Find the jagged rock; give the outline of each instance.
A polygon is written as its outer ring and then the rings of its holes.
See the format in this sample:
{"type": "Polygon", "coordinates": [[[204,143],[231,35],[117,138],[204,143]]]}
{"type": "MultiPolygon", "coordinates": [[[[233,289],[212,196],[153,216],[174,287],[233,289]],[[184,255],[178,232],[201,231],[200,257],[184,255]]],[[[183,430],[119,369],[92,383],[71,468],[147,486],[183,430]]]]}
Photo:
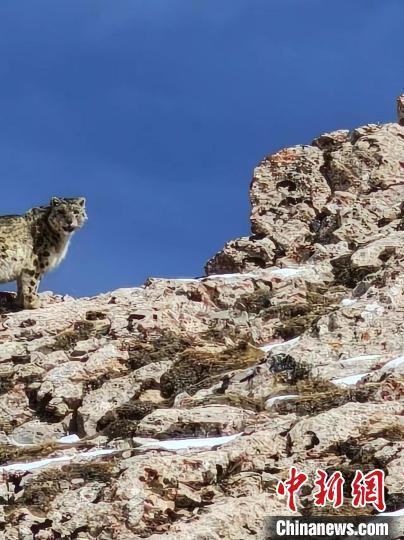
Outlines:
{"type": "Polygon", "coordinates": [[[206,264],[206,273],[212,274],[230,271],[249,272],[255,267],[260,268],[276,265],[284,257],[299,262],[306,261],[325,246],[343,242],[355,245],[368,241],[371,236],[385,230],[392,232],[400,229],[403,217],[404,175],[404,127],[397,124],[375,125],[371,124],[349,132],[339,131],[321,136],[310,145],[288,148],[266,158],[255,170],[250,189],[252,236],[230,242],[206,264]],[[261,248],[267,245],[272,247],[269,251],[261,248]]]}
{"type": "Polygon", "coordinates": [[[138,425],[138,434],[145,437],[175,437],[178,432],[185,436],[213,436],[222,434],[237,433],[243,431],[248,424],[253,420],[254,414],[250,411],[246,411],[242,409],[234,407],[215,405],[207,407],[196,407],[188,410],[174,409],[165,410],[161,409],[155,411],[141,420],[138,425]]]}
{"type": "Polygon", "coordinates": [[[258,235],[253,235],[249,237],[238,238],[227,243],[223,250],[219,252],[207,262],[205,269],[207,274],[221,274],[237,272],[241,270],[248,272],[257,268],[264,268],[272,265],[275,258],[276,245],[272,240],[266,237],[263,238],[258,235]]]}
{"type": "Polygon", "coordinates": [[[379,420],[380,424],[379,428],[381,433],[391,429],[395,430],[400,424],[400,415],[403,409],[402,405],[394,402],[381,404],[365,403],[367,404],[349,403],[315,416],[316,417],[300,420],[289,432],[294,453],[306,452],[311,450],[319,455],[348,440],[352,441],[361,437],[366,437],[368,431],[373,427],[372,423],[379,420]],[[330,426],[334,427],[330,431],[330,426]]]}
{"type": "Polygon", "coordinates": [[[174,526],[171,532],[150,536],[150,540],[156,540],[160,538],[168,540],[198,540],[202,538],[208,538],[214,540],[219,540],[225,538],[231,540],[240,540],[250,536],[263,540],[265,537],[263,533],[265,517],[281,514],[286,515],[290,514],[269,494],[263,493],[259,495],[228,499],[217,503],[208,508],[206,513],[194,517],[189,521],[174,526]]]}
{"type": "MultiPolygon", "coordinates": [[[[250,188],[252,235],[231,241],[206,264],[207,276],[196,279],[149,279],[143,287],[121,289],[94,297],[77,299],[43,294],[43,307],[32,311],[13,311],[13,294],[0,295],[0,467],[6,481],[0,484],[0,520],[5,538],[98,538],[102,540],[145,538],[261,538],[265,516],[288,513],[284,501],[274,493],[279,480],[285,479],[292,464],[313,476],[316,469],[341,470],[348,480],[358,467],[383,469],[386,475],[386,500],[388,511],[403,508],[403,447],[402,400],[404,393],[404,219],[404,125],[368,125],[350,132],[342,130],[322,135],[311,144],[286,149],[266,158],[257,168],[250,188]],[[176,439],[228,435],[227,442],[191,448],[190,442],[180,443],[176,439]],[[23,463],[42,459],[36,466],[23,463]]],[[[326,511],[315,507],[310,492],[304,491],[298,495],[298,512],[308,515],[326,511]]],[[[339,513],[353,514],[348,497],[339,513]]],[[[404,116],[402,95],[397,105],[400,124],[404,116]]],[[[371,514],[372,506],[355,510],[360,514],[371,514]]]]}

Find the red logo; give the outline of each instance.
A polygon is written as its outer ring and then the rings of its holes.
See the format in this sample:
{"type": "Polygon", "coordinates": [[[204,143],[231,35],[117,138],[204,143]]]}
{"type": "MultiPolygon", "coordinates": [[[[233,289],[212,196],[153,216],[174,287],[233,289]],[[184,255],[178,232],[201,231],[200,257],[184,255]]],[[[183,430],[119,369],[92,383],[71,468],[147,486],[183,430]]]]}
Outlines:
{"type": "Polygon", "coordinates": [[[318,487],[318,491],[314,492],[314,502],[315,506],[325,506],[327,501],[331,503],[334,508],[339,508],[343,503],[343,488],[345,481],[341,472],[337,471],[332,474],[329,479],[327,477],[327,473],[321,469],[317,469],[316,474],[316,478],[314,485],[318,487]]]}
{"type": "MultiPolygon", "coordinates": [[[[351,484],[352,502],[352,506],[356,508],[365,506],[370,503],[380,512],[385,511],[384,486],[384,471],[376,469],[366,474],[358,470],[351,484]]],[[[343,505],[344,498],[343,487],[344,489],[345,479],[340,471],[335,471],[329,478],[325,471],[321,469],[317,469],[314,484],[315,491],[313,493],[315,507],[323,507],[329,502],[334,508],[338,508],[343,505]]],[[[276,490],[278,495],[287,497],[286,501],[288,509],[294,512],[297,510],[296,501],[296,497],[300,489],[308,481],[308,475],[296,469],[296,467],[290,467],[288,478],[284,481],[279,481],[276,490]]]]}
{"type": "Polygon", "coordinates": [[[379,512],[383,512],[386,508],[384,496],[384,470],[376,469],[364,475],[362,471],[357,470],[351,485],[352,501],[352,506],[356,508],[363,507],[367,504],[372,504],[379,512]]]}
{"type": "Polygon", "coordinates": [[[288,479],[284,481],[285,482],[280,481],[277,486],[277,494],[282,496],[287,494],[287,504],[288,508],[292,511],[296,511],[296,506],[295,495],[299,490],[302,485],[307,481],[308,477],[305,473],[301,472],[298,473],[296,467],[291,467],[288,479]]]}

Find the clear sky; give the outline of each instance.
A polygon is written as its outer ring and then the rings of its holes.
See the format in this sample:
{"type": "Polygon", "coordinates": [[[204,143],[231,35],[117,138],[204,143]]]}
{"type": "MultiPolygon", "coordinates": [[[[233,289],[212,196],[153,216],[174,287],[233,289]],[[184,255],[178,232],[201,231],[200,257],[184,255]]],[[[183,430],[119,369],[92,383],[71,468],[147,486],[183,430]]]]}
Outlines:
{"type": "Polygon", "coordinates": [[[41,289],[76,295],[87,295],[142,283],[148,276],[201,276],[204,262],[228,240],[249,233],[248,190],[253,168],[266,154],[288,145],[307,143],[322,132],[369,123],[395,121],[395,96],[404,91],[404,1],[396,0],[190,0],[0,0],[0,214],[22,213],[32,206],[45,204],[51,196],[87,196],[89,222],[73,239],[70,251],[62,265],[44,280],[41,289]]]}

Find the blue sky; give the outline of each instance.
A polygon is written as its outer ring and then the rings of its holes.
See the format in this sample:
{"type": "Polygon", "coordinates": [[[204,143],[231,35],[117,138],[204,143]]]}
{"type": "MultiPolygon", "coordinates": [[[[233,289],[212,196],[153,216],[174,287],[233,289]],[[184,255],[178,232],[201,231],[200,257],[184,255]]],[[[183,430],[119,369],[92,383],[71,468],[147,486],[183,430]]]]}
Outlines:
{"type": "Polygon", "coordinates": [[[404,39],[403,31],[404,7],[402,0],[338,0],[197,0],[2,0],[0,4],[0,214],[22,213],[31,206],[45,204],[51,196],[87,196],[89,223],[74,237],[68,257],[58,269],[46,277],[41,288],[76,295],[90,295],[120,287],[140,285],[148,276],[201,276],[203,263],[228,240],[249,233],[248,190],[253,168],[265,155],[282,147],[310,141],[321,132],[373,122],[395,121],[395,96],[404,91],[403,61],[404,39]]]}

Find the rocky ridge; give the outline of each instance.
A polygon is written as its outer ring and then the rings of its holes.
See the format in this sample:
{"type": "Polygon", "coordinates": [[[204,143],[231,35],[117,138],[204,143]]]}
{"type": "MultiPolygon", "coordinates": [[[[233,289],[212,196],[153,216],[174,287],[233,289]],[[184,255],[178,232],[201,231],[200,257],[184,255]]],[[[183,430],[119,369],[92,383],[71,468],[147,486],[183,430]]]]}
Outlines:
{"type": "MultiPolygon", "coordinates": [[[[342,130],[322,135],[309,144],[286,149],[265,158],[255,170],[251,186],[251,236],[232,240],[206,264],[206,276],[198,279],[149,279],[144,286],[80,299],[42,294],[43,307],[33,311],[13,311],[11,294],[2,293],[0,339],[0,446],[3,480],[0,485],[0,539],[34,539],[73,538],[90,539],[241,539],[261,537],[265,516],[287,514],[286,503],[275,494],[277,482],[285,479],[292,464],[312,476],[319,466],[329,473],[339,469],[349,481],[358,467],[365,471],[380,468],[386,473],[386,506],[391,513],[403,508],[404,273],[404,125],[366,125],[350,132],[342,130]],[[170,445],[179,439],[191,439],[178,448],[170,445]],[[206,447],[194,447],[207,436],[206,447]]],[[[298,514],[372,514],[373,506],[353,510],[349,491],[340,510],[315,508],[310,491],[299,494],[298,514]]]]}

